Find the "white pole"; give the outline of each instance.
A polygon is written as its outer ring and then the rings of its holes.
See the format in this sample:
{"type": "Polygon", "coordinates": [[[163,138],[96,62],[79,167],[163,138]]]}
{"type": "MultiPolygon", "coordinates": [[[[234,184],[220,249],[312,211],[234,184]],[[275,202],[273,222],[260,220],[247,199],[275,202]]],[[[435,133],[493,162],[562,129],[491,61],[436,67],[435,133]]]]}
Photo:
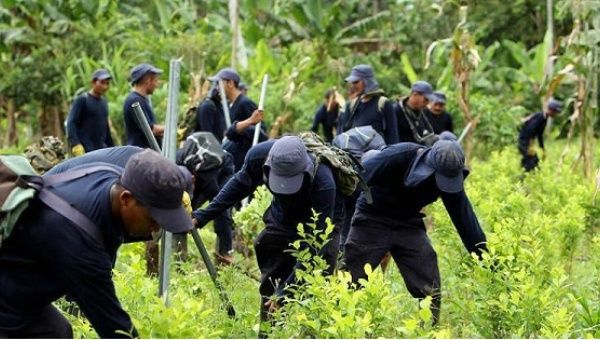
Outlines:
{"type": "Polygon", "coordinates": [[[225,95],[224,82],[221,80],[219,80],[218,83],[219,90],[223,112],[225,119],[226,124],[226,128],[229,128],[231,125],[231,121],[228,103],[227,100],[226,93],[225,95]]]}
{"type": "Polygon", "coordinates": [[[458,139],[458,143],[461,143],[462,141],[465,137],[469,131],[472,125],[472,122],[469,122],[463,130],[458,139]]]}
{"type": "MultiPolygon", "coordinates": [[[[263,78],[261,93],[259,101],[258,110],[263,111],[264,109],[264,103],[266,95],[266,91],[268,80],[268,74],[265,74],[263,78]]],[[[258,143],[261,127],[261,122],[260,122],[255,125],[255,128],[253,142],[253,146],[257,144],[258,143]]]]}

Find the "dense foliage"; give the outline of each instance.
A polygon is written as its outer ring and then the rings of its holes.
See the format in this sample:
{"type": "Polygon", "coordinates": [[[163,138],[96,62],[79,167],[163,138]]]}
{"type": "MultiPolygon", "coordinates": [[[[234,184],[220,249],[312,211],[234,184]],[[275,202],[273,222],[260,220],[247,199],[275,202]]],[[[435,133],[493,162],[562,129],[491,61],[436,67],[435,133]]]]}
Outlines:
{"type": "MultiPolygon", "coordinates": [[[[349,274],[341,271],[332,277],[322,276],[323,260],[312,258],[304,251],[296,254],[307,264],[307,270],[298,274],[305,283],[297,288],[268,330],[273,337],[368,338],[383,337],[456,337],[461,338],[600,337],[599,260],[596,255],[600,248],[598,208],[591,204],[591,190],[579,175],[572,175],[567,167],[558,167],[554,161],[543,162],[541,171],[522,177],[516,153],[511,149],[493,153],[486,162],[474,162],[467,184],[467,191],[488,237],[490,252],[481,262],[467,255],[440,201],[428,209],[430,235],[440,263],[443,299],[441,321],[436,328],[429,327],[430,314],[427,299],[419,305],[408,293],[396,268],[391,265],[384,274],[379,268],[372,272],[363,290],[349,289],[349,274]]],[[[121,252],[115,271],[115,277],[118,295],[144,337],[255,337],[258,330],[258,283],[238,268],[222,268],[220,278],[231,296],[238,315],[234,320],[228,317],[197,253],[192,250],[190,261],[178,264],[172,275],[168,309],[156,294],[158,280],[145,276],[142,245],[129,245],[121,252]]],[[[95,333],[84,319],[72,318],[79,336],[95,337],[95,333]]],[[[307,233],[304,241],[316,246],[323,244],[321,236],[307,233]]],[[[262,195],[254,202],[255,212],[260,208],[269,197],[262,195]]],[[[245,260],[238,254],[240,266],[256,267],[252,259],[245,260]]],[[[559,148],[553,147],[548,159],[558,159],[559,148]]],[[[203,229],[202,236],[208,240],[214,237],[212,231],[203,229]]],[[[260,218],[251,219],[261,230],[260,218]]]]}

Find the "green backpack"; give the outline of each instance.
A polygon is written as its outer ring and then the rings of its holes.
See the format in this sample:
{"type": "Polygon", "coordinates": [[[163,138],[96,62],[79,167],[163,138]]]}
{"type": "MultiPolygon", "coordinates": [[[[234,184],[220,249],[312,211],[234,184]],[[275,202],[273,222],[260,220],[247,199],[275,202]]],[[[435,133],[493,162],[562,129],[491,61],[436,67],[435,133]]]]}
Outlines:
{"type": "Polygon", "coordinates": [[[363,169],[359,161],[354,158],[350,153],[331,145],[327,144],[320,136],[313,132],[303,132],[298,135],[302,140],[309,151],[315,158],[315,166],[313,176],[315,175],[319,165],[324,163],[331,167],[335,177],[336,185],[343,195],[348,196],[352,195],[355,191],[360,183],[369,203],[372,202],[370,191],[362,178],[362,173],[363,169]]]}
{"type": "Polygon", "coordinates": [[[18,219],[22,213],[29,205],[29,200],[33,198],[38,191],[27,184],[26,179],[37,175],[26,158],[21,156],[13,155],[2,155],[0,158],[0,201],[1,205],[0,210],[0,247],[5,239],[11,234],[18,219]]]}
{"type": "Polygon", "coordinates": [[[0,155],[0,246],[13,232],[18,220],[27,207],[32,199],[37,198],[44,204],[70,221],[89,235],[102,247],[104,243],[101,231],[89,218],[63,199],[48,189],[58,184],[69,182],[100,171],[107,171],[120,174],[120,170],[115,167],[105,163],[91,163],[80,168],[63,173],[42,177],[37,174],[30,164],[27,158],[19,155],[0,155]]]}

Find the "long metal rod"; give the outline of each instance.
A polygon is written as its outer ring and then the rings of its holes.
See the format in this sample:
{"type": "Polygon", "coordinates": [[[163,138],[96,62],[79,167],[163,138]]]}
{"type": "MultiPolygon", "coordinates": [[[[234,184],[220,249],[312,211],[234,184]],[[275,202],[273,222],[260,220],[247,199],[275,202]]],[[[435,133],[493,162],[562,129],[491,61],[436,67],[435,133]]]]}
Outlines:
{"type": "Polygon", "coordinates": [[[465,138],[472,126],[472,122],[469,122],[465,127],[459,137],[457,141],[459,142],[457,143],[461,143],[464,138],[465,138]]]}
{"type": "Polygon", "coordinates": [[[211,278],[214,284],[218,290],[220,294],[221,299],[225,305],[225,307],[229,316],[235,316],[235,310],[227,293],[218,280],[217,275],[217,271],[214,265],[211,260],[209,255],[199,234],[198,230],[193,229],[191,233],[194,241],[203,259],[208,271],[211,278]]]}
{"type": "MultiPolygon", "coordinates": [[[[166,119],[165,132],[164,131],[162,154],[168,159],[175,162],[176,152],[176,136],[178,112],[178,102],[180,82],[180,73],[181,61],[173,58],[170,62],[168,89],[168,98],[166,119]]],[[[169,297],[168,293],[169,289],[170,270],[170,266],[172,254],[172,244],[173,234],[163,229],[163,235],[160,246],[159,281],[159,296],[164,297],[165,305],[169,306],[169,297]]]]}
{"type": "Polygon", "coordinates": [[[227,103],[227,98],[225,92],[224,83],[222,80],[218,80],[218,85],[223,112],[226,124],[226,125],[227,130],[231,125],[231,120],[228,102],[227,103]]]}
{"type": "MultiPolygon", "coordinates": [[[[227,310],[228,315],[235,316],[235,311],[227,294],[217,279],[216,269],[203,243],[197,230],[193,229],[192,234],[195,243],[215,286],[219,291],[220,296],[227,310]]],[[[152,149],[158,152],[162,152],[151,130],[144,113],[138,102],[133,104],[136,119],[146,138],[152,149]]]]}
{"type": "Polygon", "coordinates": [[[151,148],[157,152],[161,152],[161,149],[156,140],[152,132],[144,112],[143,111],[139,102],[132,103],[132,107],[134,112],[135,119],[138,125],[141,129],[145,136],[151,148]]]}
{"type": "MultiPolygon", "coordinates": [[[[268,82],[268,74],[265,74],[263,78],[262,86],[261,91],[258,108],[258,110],[264,110],[264,103],[266,95],[266,90],[268,82]]],[[[260,122],[255,125],[255,129],[253,139],[253,146],[257,144],[258,142],[261,129],[261,122],[260,122]]]]}

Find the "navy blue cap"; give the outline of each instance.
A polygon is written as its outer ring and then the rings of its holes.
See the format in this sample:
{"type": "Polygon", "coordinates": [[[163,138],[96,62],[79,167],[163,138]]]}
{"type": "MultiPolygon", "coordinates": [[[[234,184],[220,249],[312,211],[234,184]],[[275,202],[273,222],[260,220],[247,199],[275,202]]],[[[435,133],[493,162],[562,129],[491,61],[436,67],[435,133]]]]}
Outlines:
{"type": "Polygon", "coordinates": [[[232,68],[224,68],[219,71],[216,75],[208,78],[211,81],[216,82],[214,81],[225,80],[232,80],[236,83],[240,84],[240,77],[236,71],[232,68]]]}
{"type": "Polygon", "coordinates": [[[428,100],[432,101],[436,99],[435,98],[433,94],[433,89],[431,85],[428,82],[424,81],[416,81],[416,82],[412,84],[411,91],[419,93],[425,96],[428,100]]]}
{"type": "Polygon", "coordinates": [[[305,173],[311,175],[314,166],[305,146],[301,139],[296,136],[284,136],[273,144],[266,161],[265,166],[269,169],[268,184],[271,191],[278,194],[292,194],[297,192],[301,189],[305,173]]]}
{"type": "Polygon", "coordinates": [[[243,82],[239,82],[238,87],[239,90],[248,90],[248,86],[243,82]]]}
{"type": "Polygon", "coordinates": [[[433,97],[432,102],[435,103],[440,103],[445,104],[446,102],[446,97],[444,93],[443,92],[435,91],[437,92],[433,92],[433,97]]]}
{"type": "Polygon", "coordinates": [[[558,112],[561,112],[563,108],[563,106],[561,102],[553,98],[551,98],[548,102],[548,109],[558,112]]]}
{"type": "Polygon", "coordinates": [[[132,156],[126,164],[121,177],[121,184],[132,193],[135,198],[147,207],[153,219],[164,229],[173,233],[181,233],[189,231],[193,228],[191,217],[182,205],[182,197],[189,184],[177,165],[153,150],[147,149],[132,156]]]}
{"type": "Polygon", "coordinates": [[[360,80],[364,80],[372,78],[374,78],[374,73],[373,68],[369,65],[364,64],[360,64],[353,67],[350,74],[345,80],[347,82],[354,82],[360,80]]]}
{"type": "Polygon", "coordinates": [[[93,81],[98,80],[102,80],[111,79],[112,77],[109,72],[105,69],[97,69],[92,75],[92,79],[93,81]]]}
{"type": "Polygon", "coordinates": [[[142,77],[148,73],[156,74],[160,74],[163,72],[162,70],[157,68],[150,64],[146,63],[142,63],[132,68],[130,72],[130,76],[129,81],[133,84],[137,83],[142,77]]]}
{"type": "Polygon", "coordinates": [[[430,148],[418,155],[405,179],[405,184],[409,187],[414,187],[430,176],[435,173],[436,184],[441,191],[449,193],[461,192],[464,188],[464,181],[465,161],[464,154],[460,145],[457,141],[449,139],[441,139],[430,148]]]}

